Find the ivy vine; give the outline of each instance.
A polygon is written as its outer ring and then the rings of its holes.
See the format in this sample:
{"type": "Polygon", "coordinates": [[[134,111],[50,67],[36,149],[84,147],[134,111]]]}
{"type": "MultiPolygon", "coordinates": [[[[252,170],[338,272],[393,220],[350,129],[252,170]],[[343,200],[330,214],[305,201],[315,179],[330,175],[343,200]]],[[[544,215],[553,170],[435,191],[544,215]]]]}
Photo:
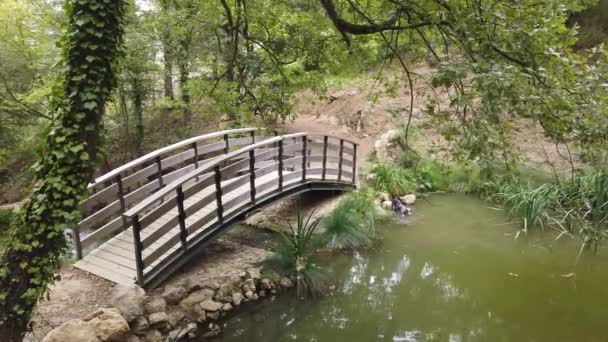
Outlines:
{"type": "Polygon", "coordinates": [[[61,76],[51,96],[53,119],[46,142],[46,148],[42,158],[34,167],[35,179],[31,193],[13,219],[9,244],[2,258],[0,273],[0,335],[10,341],[20,341],[28,327],[32,310],[36,303],[48,293],[48,286],[56,280],[56,271],[67,248],[63,233],[66,228],[75,226],[80,216],[79,203],[86,192],[86,186],[92,176],[104,105],[109,97],[115,82],[115,62],[119,54],[123,33],[123,23],[126,7],[125,0],[67,0],[65,6],[67,21],[65,32],[61,40],[63,51],[63,62],[61,76]]]}

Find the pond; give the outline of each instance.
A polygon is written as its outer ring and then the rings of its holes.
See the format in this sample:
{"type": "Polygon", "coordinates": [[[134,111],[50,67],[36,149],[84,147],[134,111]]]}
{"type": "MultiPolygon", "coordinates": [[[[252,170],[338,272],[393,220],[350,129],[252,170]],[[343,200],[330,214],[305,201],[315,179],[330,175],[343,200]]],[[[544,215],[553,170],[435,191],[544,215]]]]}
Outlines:
{"type": "Polygon", "coordinates": [[[549,233],[515,237],[518,226],[508,222],[505,213],[476,198],[462,195],[436,195],[417,204],[411,221],[406,224],[395,222],[382,224],[378,229],[383,237],[375,249],[349,255],[335,254],[321,262],[335,278],[336,288],[333,295],[320,299],[303,301],[286,294],[246,306],[224,323],[224,332],[219,341],[535,341],[607,341],[608,295],[608,253],[600,249],[599,255],[584,255],[577,261],[579,241],[568,239],[554,240],[555,234],[549,233]]]}

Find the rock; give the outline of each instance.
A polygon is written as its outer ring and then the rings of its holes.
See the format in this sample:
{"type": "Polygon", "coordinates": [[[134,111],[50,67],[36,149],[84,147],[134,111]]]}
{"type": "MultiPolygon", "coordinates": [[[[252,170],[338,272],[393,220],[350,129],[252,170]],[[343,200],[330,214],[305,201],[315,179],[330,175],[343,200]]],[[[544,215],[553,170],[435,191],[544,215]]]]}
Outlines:
{"type": "Polygon", "coordinates": [[[244,298],[242,294],[243,293],[238,292],[234,292],[232,295],[232,303],[236,306],[240,305],[244,298]]]}
{"type": "Polygon", "coordinates": [[[190,323],[184,327],[176,329],[170,332],[168,336],[167,341],[181,341],[186,339],[187,338],[191,339],[196,337],[197,329],[197,325],[194,323],[190,323]]]}
{"type": "Polygon", "coordinates": [[[149,315],[148,319],[150,326],[154,327],[155,326],[165,326],[168,322],[169,317],[168,316],[166,312],[157,312],[149,315]]]}
{"type": "Polygon", "coordinates": [[[382,208],[386,210],[391,210],[392,208],[392,202],[390,201],[383,201],[381,205],[382,208]]]}
{"type": "Polygon", "coordinates": [[[179,311],[173,311],[175,312],[171,312],[168,316],[168,322],[170,326],[175,327],[185,318],[185,314],[183,312],[179,311]]]}
{"type": "Polygon", "coordinates": [[[201,308],[202,309],[208,312],[210,311],[212,312],[221,310],[222,306],[222,304],[218,302],[216,302],[212,300],[206,300],[202,302],[199,305],[201,308]]]}
{"type": "Polygon", "coordinates": [[[136,318],[144,314],[144,306],[143,306],[145,295],[145,291],[141,288],[135,285],[125,285],[119,284],[115,286],[110,295],[109,304],[118,309],[127,322],[131,322],[136,318]]]}
{"type": "Polygon", "coordinates": [[[268,290],[272,288],[274,288],[274,283],[272,283],[268,278],[264,278],[260,280],[260,288],[263,290],[268,290]]]}
{"type": "Polygon", "coordinates": [[[167,307],[167,303],[164,298],[156,296],[150,298],[146,301],[144,305],[145,311],[149,314],[157,313],[166,311],[167,307]]]}
{"type": "Polygon", "coordinates": [[[222,307],[222,311],[225,312],[229,312],[233,310],[233,306],[229,303],[225,303],[222,307]]]}
{"type": "Polygon", "coordinates": [[[206,318],[209,320],[218,320],[220,317],[220,311],[215,311],[213,312],[206,312],[206,318]]]}
{"type": "Polygon", "coordinates": [[[257,267],[259,268],[251,268],[247,269],[247,271],[250,275],[252,280],[256,281],[260,279],[261,279],[261,267],[257,267]]]}
{"type": "Polygon", "coordinates": [[[47,334],[42,340],[42,342],[99,342],[100,340],[97,336],[94,325],[89,322],[85,322],[81,320],[75,319],[67,322],[56,328],[47,334]]]}
{"type": "Polygon", "coordinates": [[[390,161],[389,155],[388,148],[399,136],[399,130],[393,129],[381,135],[379,140],[375,141],[374,147],[378,161],[383,162],[390,161]]]}
{"type": "Polygon", "coordinates": [[[239,276],[241,280],[243,280],[250,279],[251,277],[251,276],[248,271],[243,271],[239,273],[239,276]]]}
{"type": "Polygon", "coordinates": [[[221,335],[221,330],[220,326],[214,323],[210,323],[208,327],[208,331],[207,331],[201,336],[204,338],[210,338],[218,336],[220,333],[221,335]]]}
{"type": "Polygon", "coordinates": [[[294,285],[291,279],[287,278],[288,277],[283,277],[280,281],[280,285],[284,288],[290,288],[294,286],[294,285]]]}
{"type": "Polygon", "coordinates": [[[205,288],[194,292],[180,302],[179,306],[186,311],[191,313],[194,312],[194,306],[203,301],[213,298],[215,293],[213,290],[207,289],[205,288]]]}
{"type": "Polygon", "coordinates": [[[415,204],[416,200],[416,195],[414,194],[411,194],[407,195],[400,197],[401,202],[407,205],[411,205],[415,204]]]}
{"type": "Polygon", "coordinates": [[[123,317],[117,309],[109,309],[101,308],[84,318],[84,321],[88,321],[94,328],[97,336],[101,341],[123,341],[130,331],[128,323],[123,317]]]}
{"type": "Polygon", "coordinates": [[[205,284],[204,283],[203,287],[209,289],[216,291],[218,291],[220,288],[220,284],[217,282],[210,282],[205,284]]]}
{"type": "Polygon", "coordinates": [[[259,296],[261,297],[265,297],[267,295],[266,290],[260,290],[259,292],[259,296]]]}
{"type": "Polygon", "coordinates": [[[216,292],[215,299],[221,301],[226,302],[230,302],[231,300],[231,296],[232,294],[236,289],[233,282],[229,281],[229,282],[222,283],[219,287],[218,291],[216,292]]]}
{"type": "Polygon", "coordinates": [[[353,96],[353,95],[357,94],[357,90],[340,90],[342,91],[338,91],[329,95],[329,103],[332,103],[338,99],[349,96],[353,96]]]}
{"type": "Polygon", "coordinates": [[[385,193],[383,192],[379,194],[378,197],[379,198],[381,202],[390,201],[390,197],[388,193],[385,193]]]}
{"type": "Polygon", "coordinates": [[[205,310],[200,307],[200,305],[196,305],[194,308],[195,316],[197,322],[201,323],[206,321],[207,320],[207,316],[205,310]]]}
{"type": "Polygon", "coordinates": [[[133,321],[131,325],[131,329],[134,333],[138,335],[142,335],[146,333],[150,326],[148,321],[144,316],[140,316],[133,321]]]}
{"type": "Polygon", "coordinates": [[[181,286],[166,286],[162,295],[162,296],[168,304],[176,304],[178,303],[187,296],[187,292],[185,288],[181,286]]]}
{"type": "Polygon", "coordinates": [[[254,292],[250,291],[249,291],[245,293],[245,297],[248,299],[253,299],[253,298],[255,294],[254,292]]]}
{"type": "Polygon", "coordinates": [[[247,279],[243,284],[243,291],[246,292],[244,289],[246,286],[248,289],[248,290],[256,292],[256,288],[255,281],[252,279],[247,279]]]}
{"type": "Polygon", "coordinates": [[[159,330],[153,329],[147,332],[143,338],[143,341],[148,342],[164,342],[165,340],[162,334],[159,330]]]}
{"type": "Polygon", "coordinates": [[[125,342],[141,342],[140,338],[138,336],[134,335],[130,335],[126,337],[125,342]]]}

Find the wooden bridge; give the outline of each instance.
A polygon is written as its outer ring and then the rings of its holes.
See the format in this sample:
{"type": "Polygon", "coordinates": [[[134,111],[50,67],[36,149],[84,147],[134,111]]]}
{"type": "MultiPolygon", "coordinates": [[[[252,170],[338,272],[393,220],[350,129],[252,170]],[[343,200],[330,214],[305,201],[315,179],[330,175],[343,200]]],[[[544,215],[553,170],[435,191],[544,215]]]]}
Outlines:
{"type": "Polygon", "coordinates": [[[153,152],[130,162],[96,179],[89,187],[93,195],[81,203],[82,220],[75,231],[76,267],[117,283],[135,283],[145,287],[155,287],[204,248],[205,244],[253,211],[284,197],[311,190],[347,190],[355,187],[357,150],[357,143],[326,135],[300,133],[281,136],[256,136],[256,128],[245,128],[212,133],[189,139],[153,152]]]}

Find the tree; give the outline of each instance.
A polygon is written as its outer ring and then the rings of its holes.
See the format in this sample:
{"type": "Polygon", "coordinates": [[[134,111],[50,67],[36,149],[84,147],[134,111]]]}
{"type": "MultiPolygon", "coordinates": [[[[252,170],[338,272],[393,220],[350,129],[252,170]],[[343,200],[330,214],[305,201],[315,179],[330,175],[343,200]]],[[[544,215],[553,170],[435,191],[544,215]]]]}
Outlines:
{"type": "Polygon", "coordinates": [[[101,120],[106,102],[114,84],[114,65],[123,33],[122,24],[125,7],[125,1],[81,0],[67,0],[65,7],[67,23],[62,41],[63,51],[63,64],[60,81],[53,94],[52,105],[54,119],[47,137],[44,155],[35,168],[35,179],[32,192],[24,202],[12,222],[12,230],[7,249],[3,255],[0,273],[0,336],[7,341],[20,341],[26,331],[32,310],[37,301],[48,293],[48,285],[56,279],[55,271],[67,246],[63,234],[65,228],[76,225],[79,214],[78,203],[86,192],[86,185],[90,180],[93,173],[101,120]]]}

